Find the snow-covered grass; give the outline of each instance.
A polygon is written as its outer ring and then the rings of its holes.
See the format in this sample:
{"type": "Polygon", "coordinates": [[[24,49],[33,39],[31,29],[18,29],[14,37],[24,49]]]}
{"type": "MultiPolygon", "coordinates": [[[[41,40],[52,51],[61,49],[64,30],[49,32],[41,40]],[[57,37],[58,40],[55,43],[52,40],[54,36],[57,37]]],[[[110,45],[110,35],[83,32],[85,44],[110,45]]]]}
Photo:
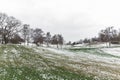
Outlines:
{"type": "MultiPolygon", "coordinates": [[[[70,51],[74,53],[75,53],[77,62],[80,62],[81,63],[82,59],[84,63],[82,63],[82,64],[89,65],[86,70],[86,67],[82,68],[86,71],[87,74],[87,72],[93,74],[97,75],[97,77],[100,76],[98,77],[102,76],[100,77],[106,77],[106,79],[110,79],[111,78],[113,80],[119,80],[120,78],[120,74],[119,76],[120,70],[119,71],[120,67],[120,55],[119,57],[120,52],[120,48],[118,47],[114,48],[116,47],[112,48],[76,48],[78,49],[74,48],[72,48],[74,49],[70,48],[70,51]]],[[[76,68],[77,65],[73,66],[76,68]]]]}
{"type": "MultiPolygon", "coordinates": [[[[108,80],[108,79],[111,80],[117,80],[115,79],[119,80],[120,78],[119,74],[120,72],[120,66],[119,68],[120,64],[120,57],[111,52],[111,54],[107,53],[104,49],[107,49],[105,48],[80,48],[80,51],[78,48],[74,50],[74,48],[69,50],[68,49],[66,50],[63,49],[63,50],[51,48],[41,48],[43,49],[54,52],[55,53],[44,54],[44,57],[48,58],[50,60],[55,62],[55,65],[64,66],[64,67],[73,71],[77,73],[82,74],[79,72],[83,72],[81,73],[88,75],[86,76],[91,76],[96,80],[100,79],[105,80],[103,79],[108,80]]],[[[109,50],[109,49],[113,49],[111,48],[107,48],[109,50]]],[[[39,50],[38,48],[37,50],[39,50]]]]}
{"type": "Polygon", "coordinates": [[[107,53],[112,55],[119,56],[120,58],[120,48],[118,47],[116,48],[106,48],[102,49],[103,51],[107,53]]]}
{"type": "Polygon", "coordinates": [[[26,47],[28,46],[16,45],[0,45],[0,80],[72,80],[70,79],[79,80],[83,80],[87,79],[88,80],[92,80],[93,78],[92,76],[88,76],[81,72],[79,73],[74,72],[72,69],[68,68],[67,69],[66,62],[65,65],[63,61],[67,61],[67,59],[68,57],[61,54],[61,52],[58,52],[58,53],[51,50],[49,50],[45,48],[38,47],[32,46],[26,47]]]}
{"type": "Polygon", "coordinates": [[[120,53],[119,47],[115,48],[91,48],[87,47],[86,49],[85,47],[74,49],[76,48],[64,49],[60,49],[45,47],[30,46],[18,45],[0,45],[0,80],[119,80],[120,78],[120,58],[119,51],[120,53]]]}
{"type": "MultiPolygon", "coordinates": [[[[69,46],[69,48],[76,48],[74,49],[79,48],[108,48],[109,47],[109,43],[107,42],[108,43],[104,42],[98,42],[100,43],[95,43],[91,44],[93,43],[89,44],[90,43],[77,44],[73,46],[69,46]]],[[[120,47],[120,44],[111,44],[110,48],[111,47],[120,47]]]]}

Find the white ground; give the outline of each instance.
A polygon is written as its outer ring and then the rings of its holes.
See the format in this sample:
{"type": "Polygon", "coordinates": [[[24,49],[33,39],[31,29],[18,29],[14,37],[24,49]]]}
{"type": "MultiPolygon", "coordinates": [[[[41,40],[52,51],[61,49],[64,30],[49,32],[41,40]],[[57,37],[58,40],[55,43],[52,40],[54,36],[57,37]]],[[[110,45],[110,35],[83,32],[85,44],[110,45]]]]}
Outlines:
{"type": "MultiPolygon", "coordinates": [[[[72,69],[77,72],[81,71],[81,70],[88,75],[91,74],[96,75],[95,78],[95,79],[104,78],[102,79],[109,78],[119,80],[120,78],[120,58],[112,57],[106,57],[92,54],[83,52],[72,52],[65,50],[56,49],[52,48],[44,48],[44,47],[41,49],[46,50],[48,51],[44,53],[43,52],[43,56],[50,59],[54,62],[54,65],[58,65],[63,66],[67,68],[72,69]],[[48,52],[50,53],[47,53],[48,52]]],[[[105,54],[111,54],[116,56],[120,56],[120,48],[105,48],[101,50],[107,53],[105,54]]],[[[36,49],[37,52],[40,52],[39,49],[36,49]]]]}
{"type": "MultiPolygon", "coordinates": [[[[83,72],[88,75],[92,75],[91,74],[95,76],[94,78],[97,80],[99,80],[99,78],[106,79],[106,78],[112,80],[110,79],[115,80],[120,80],[120,47],[116,48],[101,48],[101,50],[105,53],[109,55],[113,55],[113,58],[112,56],[106,57],[108,56],[102,56],[80,51],[78,52],[74,52],[66,50],[56,49],[55,47],[57,46],[54,46],[54,48],[50,48],[44,47],[34,48],[34,44],[29,47],[33,47],[33,49],[35,49],[36,52],[41,54],[41,56],[46,57],[44,58],[48,59],[54,63],[53,65],[59,66],[63,66],[68,69],[72,70],[77,73],[82,72],[83,72]],[[115,56],[117,57],[114,57],[115,56]]],[[[90,47],[96,48],[101,47],[106,47],[106,43],[102,44],[98,44],[89,46],[84,46],[86,45],[82,46],[81,45],[75,46],[78,48],[80,48],[80,46],[85,48],[90,47]]],[[[112,46],[114,46],[113,44],[112,46]]],[[[118,44],[117,46],[119,46],[118,44]]],[[[13,51],[14,53],[14,50],[13,51]]]]}

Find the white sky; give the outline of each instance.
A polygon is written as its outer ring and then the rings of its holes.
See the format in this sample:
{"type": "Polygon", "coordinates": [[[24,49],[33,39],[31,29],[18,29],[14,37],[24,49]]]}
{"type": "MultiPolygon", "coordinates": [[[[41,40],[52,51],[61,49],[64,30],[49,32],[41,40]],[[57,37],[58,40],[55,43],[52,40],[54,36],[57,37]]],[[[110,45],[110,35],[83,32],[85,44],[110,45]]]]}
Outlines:
{"type": "Polygon", "coordinates": [[[10,16],[13,16],[20,20],[24,23],[32,25],[30,26],[33,27],[38,27],[42,29],[46,32],[49,31],[54,34],[55,33],[63,34],[65,40],[70,41],[68,40],[75,41],[76,41],[80,39],[93,37],[97,35],[99,31],[100,30],[105,28],[106,27],[111,26],[115,26],[116,28],[120,28],[120,0],[0,0],[0,12],[6,13],[10,16]]]}

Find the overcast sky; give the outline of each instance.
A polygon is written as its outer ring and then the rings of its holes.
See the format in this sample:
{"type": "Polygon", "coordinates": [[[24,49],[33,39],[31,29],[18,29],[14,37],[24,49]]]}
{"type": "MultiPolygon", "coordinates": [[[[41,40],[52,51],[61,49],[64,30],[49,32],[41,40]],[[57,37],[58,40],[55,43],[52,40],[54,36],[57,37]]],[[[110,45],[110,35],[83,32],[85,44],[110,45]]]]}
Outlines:
{"type": "Polygon", "coordinates": [[[105,28],[106,27],[111,26],[115,26],[116,28],[120,28],[120,0],[1,0],[0,3],[0,12],[2,12],[8,14],[9,16],[13,16],[22,21],[23,23],[32,25],[30,26],[33,27],[38,27],[42,29],[46,32],[49,31],[53,34],[56,33],[62,34],[65,38],[65,40],[70,41],[68,40],[75,41],[76,41],[80,39],[93,37],[97,35],[99,31],[100,30],[105,28]]]}

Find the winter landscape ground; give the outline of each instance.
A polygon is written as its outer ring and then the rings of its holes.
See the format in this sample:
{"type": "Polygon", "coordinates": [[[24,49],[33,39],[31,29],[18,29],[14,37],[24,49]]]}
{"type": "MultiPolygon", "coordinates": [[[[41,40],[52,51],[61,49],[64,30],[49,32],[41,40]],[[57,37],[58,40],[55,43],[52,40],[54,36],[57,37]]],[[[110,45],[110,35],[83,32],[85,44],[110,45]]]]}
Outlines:
{"type": "Polygon", "coordinates": [[[12,45],[8,44],[10,45],[0,45],[0,80],[119,80],[120,78],[120,47],[104,48],[87,48],[83,47],[81,48],[77,47],[71,48],[58,49],[52,48],[43,47],[31,46],[16,45],[12,45]]]}

